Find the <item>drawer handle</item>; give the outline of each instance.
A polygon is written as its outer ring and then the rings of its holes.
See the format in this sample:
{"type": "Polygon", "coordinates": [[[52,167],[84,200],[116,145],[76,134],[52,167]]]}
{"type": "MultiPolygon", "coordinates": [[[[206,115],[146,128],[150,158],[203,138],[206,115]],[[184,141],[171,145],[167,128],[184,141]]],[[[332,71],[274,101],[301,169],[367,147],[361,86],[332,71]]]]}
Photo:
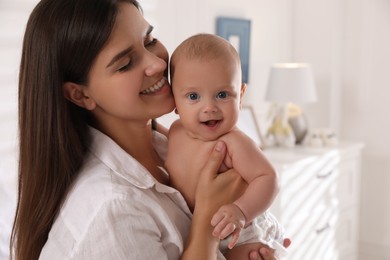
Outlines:
{"type": "Polygon", "coordinates": [[[317,178],[322,179],[328,178],[328,177],[332,175],[333,171],[330,171],[325,174],[322,174],[318,173],[317,176],[317,178]]]}
{"type": "Polygon", "coordinates": [[[324,232],[328,229],[330,228],[330,226],[329,222],[327,222],[324,227],[316,229],[316,233],[319,234],[323,233],[324,232]]]}

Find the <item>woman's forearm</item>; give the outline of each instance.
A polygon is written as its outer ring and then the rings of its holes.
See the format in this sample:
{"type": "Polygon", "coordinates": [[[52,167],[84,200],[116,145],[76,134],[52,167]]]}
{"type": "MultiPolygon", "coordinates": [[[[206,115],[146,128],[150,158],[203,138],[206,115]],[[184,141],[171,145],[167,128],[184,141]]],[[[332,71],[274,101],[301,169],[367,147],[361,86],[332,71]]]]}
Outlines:
{"type": "Polygon", "coordinates": [[[208,212],[200,212],[195,206],[190,232],[188,237],[186,246],[182,256],[182,260],[192,260],[199,259],[212,260],[217,259],[217,254],[218,250],[219,240],[212,235],[212,227],[210,223],[211,216],[207,216],[208,212]]]}
{"type": "Polygon", "coordinates": [[[220,207],[237,199],[244,191],[247,185],[242,179],[234,170],[230,170],[224,173],[218,174],[218,170],[226,154],[226,145],[222,142],[217,142],[206,163],[200,175],[196,190],[195,208],[193,213],[193,217],[189,235],[183,255],[182,259],[203,259],[208,260],[217,259],[219,240],[212,235],[211,218],[220,207]]]}
{"type": "Polygon", "coordinates": [[[218,142],[211,153],[209,159],[200,174],[200,176],[196,191],[196,201],[190,230],[186,245],[182,257],[183,260],[201,259],[210,260],[217,259],[217,252],[219,243],[218,239],[212,236],[212,231],[211,220],[212,216],[223,203],[221,199],[225,197],[223,193],[224,187],[229,186],[228,183],[229,178],[217,178],[220,177],[224,177],[218,175],[218,170],[226,153],[226,145],[222,142],[218,142]]]}

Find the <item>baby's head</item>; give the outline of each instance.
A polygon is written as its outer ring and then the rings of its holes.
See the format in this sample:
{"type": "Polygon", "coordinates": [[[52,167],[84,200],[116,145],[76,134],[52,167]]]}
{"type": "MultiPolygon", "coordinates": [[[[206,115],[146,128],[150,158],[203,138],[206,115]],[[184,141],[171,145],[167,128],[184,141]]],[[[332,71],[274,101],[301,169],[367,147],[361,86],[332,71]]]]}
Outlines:
{"type": "Polygon", "coordinates": [[[245,90],[245,86],[242,82],[241,71],[241,66],[239,56],[234,47],[226,40],[221,37],[210,34],[198,34],[187,39],[179,45],[172,55],[170,65],[171,83],[178,113],[184,126],[192,135],[204,140],[214,140],[233,129],[237,121],[242,97],[245,90]]]}
{"type": "Polygon", "coordinates": [[[239,76],[241,79],[241,64],[239,55],[235,49],[228,41],[221,37],[216,35],[210,34],[197,34],[186,39],[176,48],[171,57],[170,64],[170,71],[171,81],[174,76],[177,66],[181,66],[182,63],[196,60],[197,61],[202,61],[207,62],[211,60],[225,61],[228,64],[236,64],[239,71],[239,76]]]}

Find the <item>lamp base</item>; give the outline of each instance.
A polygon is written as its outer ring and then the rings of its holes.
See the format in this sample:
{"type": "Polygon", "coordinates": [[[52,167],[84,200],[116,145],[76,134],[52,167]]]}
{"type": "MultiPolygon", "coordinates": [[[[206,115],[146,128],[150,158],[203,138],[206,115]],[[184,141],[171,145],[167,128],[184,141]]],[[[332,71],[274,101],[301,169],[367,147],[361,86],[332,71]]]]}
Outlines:
{"type": "Polygon", "coordinates": [[[303,115],[296,117],[292,117],[288,119],[288,121],[294,133],[296,140],[296,144],[298,144],[302,143],[304,139],[308,132],[307,123],[306,119],[304,115],[303,115]]]}
{"type": "Polygon", "coordinates": [[[299,106],[289,103],[287,106],[287,108],[288,122],[291,127],[293,131],[295,136],[296,144],[301,144],[307,134],[308,130],[308,125],[307,120],[302,110],[299,106]]]}
{"type": "Polygon", "coordinates": [[[296,142],[295,135],[292,128],[288,122],[287,105],[281,105],[275,104],[271,107],[269,115],[271,123],[266,134],[265,138],[268,146],[277,146],[290,147],[294,147],[296,142]]]}

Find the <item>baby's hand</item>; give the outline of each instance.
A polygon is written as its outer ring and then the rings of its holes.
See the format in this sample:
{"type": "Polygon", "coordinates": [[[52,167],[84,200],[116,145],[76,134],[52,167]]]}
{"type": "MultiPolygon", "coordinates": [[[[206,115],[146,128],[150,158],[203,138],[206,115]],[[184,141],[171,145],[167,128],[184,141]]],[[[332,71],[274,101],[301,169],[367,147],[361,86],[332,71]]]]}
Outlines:
{"type": "Polygon", "coordinates": [[[228,246],[229,249],[232,249],[236,243],[239,237],[241,230],[245,225],[246,220],[244,214],[238,206],[234,204],[228,204],[221,207],[218,211],[213,217],[211,221],[211,224],[214,228],[212,235],[220,239],[224,239],[230,235],[232,235],[232,238],[228,246]]]}

